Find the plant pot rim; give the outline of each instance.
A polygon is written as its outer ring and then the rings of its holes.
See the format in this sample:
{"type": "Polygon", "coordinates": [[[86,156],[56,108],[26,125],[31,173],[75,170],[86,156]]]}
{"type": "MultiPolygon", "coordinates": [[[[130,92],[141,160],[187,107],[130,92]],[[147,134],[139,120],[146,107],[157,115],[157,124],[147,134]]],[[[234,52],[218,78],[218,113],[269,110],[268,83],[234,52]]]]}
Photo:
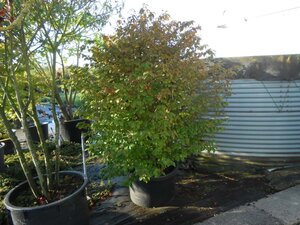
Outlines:
{"type": "Polygon", "coordinates": [[[4,142],[12,139],[8,138],[10,137],[6,138],[0,139],[0,142],[4,142]]]}
{"type": "MultiPolygon", "coordinates": [[[[41,122],[40,124],[41,126],[49,124],[49,122],[45,121],[46,122],[41,122]]],[[[34,123],[33,125],[29,125],[29,129],[30,128],[36,127],[34,123]]],[[[22,127],[21,127],[22,129],[24,128],[22,127]]]]}
{"type": "Polygon", "coordinates": [[[80,121],[90,121],[88,119],[80,118],[79,119],[65,120],[66,119],[60,120],[64,123],[68,123],[80,121]]]}
{"type": "MultiPolygon", "coordinates": [[[[82,185],[74,192],[71,194],[61,199],[51,203],[39,206],[25,207],[20,206],[16,206],[10,203],[9,199],[10,199],[11,194],[22,186],[29,182],[25,181],[24,181],[19,184],[9,191],[6,195],[4,199],[4,203],[5,207],[9,210],[20,211],[25,211],[23,210],[29,211],[39,209],[44,209],[52,207],[58,205],[62,204],[67,201],[74,196],[80,194],[84,188],[85,188],[88,183],[88,179],[87,178],[82,172],[76,171],[61,171],[58,173],[67,174],[71,174],[75,175],[80,176],[82,177],[83,181],[82,185]]],[[[37,177],[33,178],[36,179],[37,179],[37,177]]]]}
{"type": "MultiPolygon", "coordinates": [[[[155,178],[151,178],[149,182],[158,182],[168,179],[176,174],[178,170],[178,166],[174,166],[174,169],[169,173],[168,173],[165,175],[160,176],[155,178]]],[[[136,182],[144,182],[139,180],[137,181],[133,181],[136,182]]]]}

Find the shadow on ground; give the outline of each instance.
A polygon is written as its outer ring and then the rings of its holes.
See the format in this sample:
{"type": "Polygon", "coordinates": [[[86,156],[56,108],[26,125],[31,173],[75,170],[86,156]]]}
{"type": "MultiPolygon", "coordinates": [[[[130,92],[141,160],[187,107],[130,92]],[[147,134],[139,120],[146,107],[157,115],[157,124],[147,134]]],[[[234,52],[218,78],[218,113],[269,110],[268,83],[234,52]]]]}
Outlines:
{"type": "Polygon", "coordinates": [[[228,162],[221,160],[202,157],[197,159],[194,158],[181,167],[176,178],[176,194],[167,207],[153,208],[148,209],[136,206],[130,200],[128,194],[128,188],[117,185],[112,196],[92,210],[90,224],[93,225],[133,225],[137,224],[148,225],[160,224],[169,225],[187,225],[202,221],[211,217],[221,212],[255,201],[268,195],[295,185],[300,183],[300,167],[281,168],[270,171],[266,168],[261,166],[228,162]]]}

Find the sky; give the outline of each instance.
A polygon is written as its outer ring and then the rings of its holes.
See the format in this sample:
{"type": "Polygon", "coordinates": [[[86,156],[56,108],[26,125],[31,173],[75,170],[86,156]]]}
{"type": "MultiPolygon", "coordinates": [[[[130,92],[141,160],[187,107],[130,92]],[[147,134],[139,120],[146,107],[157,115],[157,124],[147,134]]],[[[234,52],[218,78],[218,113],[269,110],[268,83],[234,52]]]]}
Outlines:
{"type": "Polygon", "coordinates": [[[126,17],[135,10],[137,11],[142,7],[143,3],[147,4],[149,9],[157,14],[166,11],[171,15],[172,19],[185,21],[188,20],[194,20],[196,24],[201,26],[202,30],[200,34],[204,44],[206,44],[215,51],[215,57],[228,57],[287,54],[300,54],[300,31],[299,27],[300,17],[300,0],[125,0],[125,6],[122,13],[126,17]]]}

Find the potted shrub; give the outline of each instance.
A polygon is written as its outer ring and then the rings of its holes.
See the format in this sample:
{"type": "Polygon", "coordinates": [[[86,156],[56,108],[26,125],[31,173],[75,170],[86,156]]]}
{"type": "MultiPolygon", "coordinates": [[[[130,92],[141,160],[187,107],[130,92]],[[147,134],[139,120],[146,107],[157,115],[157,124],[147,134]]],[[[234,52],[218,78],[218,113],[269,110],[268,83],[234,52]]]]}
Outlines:
{"type": "MultiPolygon", "coordinates": [[[[59,224],[72,225],[88,225],[88,206],[85,191],[87,179],[82,173],[71,171],[60,171],[60,146],[56,145],[54,150],[50,151],[46,144],[42,129],[42,125],[38,117],[37,107],[41,95],[52,94],[52,112],[56,112],[56,102],[57,86],[55,78],[50,85],[46,81],[46,75],[45,63],[52,61],[49,57],[42,62],[42,58],[51,55],[53,44],[45,41],[54,31],[46,29],[50,23],[61,11],[65,10],[65,16],[61,26],[70,25],[71,22],[83,20],[87,23],[90,14],[86,12],[90,9],[94,12],[89,6],[93,6],[96,1],[28,1],[9,1],[5,4],[0,4],[0,30],[5,32],[1,33],[0,56],[0,118],[9,136],[13,143],[23,171],[26,178],[26,181],[12,189],[5,197],[4,204],[10,212],[14,225],[34,225],[38,224],[53,225],[59,224]],[[34,167],[30,168],[20,143],[12,129],[12,125],[9,120],[8,111],[12,111],[23,127],[27,145],[34,167]],[[34,142],[30,130],[30,126],[33,121],[40,141],[39,146],[34,142]],[[72,7],[75,7],[76,15],[72,12],[72,7]],[[73,19],[77,15],[79,19],[73,19]]],[[[68,41],[59,36],[60,43],[65,45],[68,41]]],[[[103,1],[105,8],[111,6],[109,1],[103,1]]],[[[61,49],[57,49],[53,55],[54,59],[61,49]]],[[[82,25],[74,24],[75,28],[82,25]]],[[[52,69],[56,71],[55,64],[52,69]]],[[[107,14],[103,19],[108,19],[107,14]]]]}
{"type": "Polygon", "coordinates": [[[91,144],[90,150],[105,160],[107,164],[104,173],[110,177],[125,175],[129,177],[130,195],[133,202],[139,205],[148,207],[165,205],[171,198],[174,191],[174,172],[176,165],[191,155],[206,150],[213,150],[213,144],[205,138],[218,130],[221,123],[217,116],[222,114],[223,100],[221,96],[225,96],[227,84],[225,80],[226,70],[211,61],[212,51],[202,44],[198,34],[200,29],[191,22],[179,22],[171,20],[168,14],[163,14],[157,17],[145,7],[138,14],[120,22],[114,34],[98,40],[92,49],[93,75],[85,79],[94,81],[82,91],[86,103],[83,114],[89,118],[93,118],[91,144]]]}
{"type": "MultiPolygon", "coordinates": [[[[6,195],[4,202],[5,206],[10,212],[12,218],[13,224],[17,225],[24,224],[47,224],[51,225],[58,224],[84,224],[88,225],[88,207],[85,195],[85,188],[87,181],[83,174],[75,172],[59,172],[59,157],[55,157],[45,146],[41,125],[38,120],[37,114],[35,110],[36,104],[35,102],[36,98],[32,88],[37,85],[34,80],[33,71],[24,69],[23,71],[9,71],[8,67],[16,66],[16,63],[25,62],[24,67],[30,65],[31,61],[25,59],[28,52],[23,52],[17,56],[15,54],[20,51],[20,47],[27,46],[25,42],[19,42],[14,38],[22,38],[26,30],[19,29],[15,29],[11,32],[6,33],[5,38],[7,45],[4,46],[5,50],[5,61],[8,64],[2,64],[1,73],[1,99],[0,116],[8,132],[10,138],[13,142],[25,175],[28,180],[14,188],[6,195]],[[28,147],[35,166],[33,171],[29,168],[19,141],[12,131],[5,109],[9,106],[13,108],[20,120],[25,134],[28,147]],[[29,124],[29,116],[33,119],[41,141],[38,147],[32,140],[29,124]],[[22,83],[22,76],[26,76],[29,82],[22,83]],[[22,87],[24,83],[28,88],[28,93],[22,87]],[[21,195],[24,200],[22,201],[18,200],[21,195]],[[37,156],[42,155],[42,160],[37,156]],[[68,190],[64,193],[60,191],[68,190]],[[15,41],[13,45],[11,41],[15,41]],[[13,98],[17,95],[17,99],[13,98]],[[62,198],[60,196],[67,196],[62,198]]],[[[58,156],[59,149],[57,149],[54,154],[58,156]]]]}

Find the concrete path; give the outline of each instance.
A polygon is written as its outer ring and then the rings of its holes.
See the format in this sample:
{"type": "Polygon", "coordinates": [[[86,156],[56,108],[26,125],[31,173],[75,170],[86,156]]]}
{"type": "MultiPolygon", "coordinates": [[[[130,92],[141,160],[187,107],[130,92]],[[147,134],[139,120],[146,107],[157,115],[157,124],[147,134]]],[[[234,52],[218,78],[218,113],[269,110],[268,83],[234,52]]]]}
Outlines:
{"type": "Polygon", "coordinates": [[[300,225],[300,185],[296,186],[274,194],[262,199],[244,206],[239,207],[229,211],[222,213],[203,222],[194,224],[195,225],[300,225]]]}

